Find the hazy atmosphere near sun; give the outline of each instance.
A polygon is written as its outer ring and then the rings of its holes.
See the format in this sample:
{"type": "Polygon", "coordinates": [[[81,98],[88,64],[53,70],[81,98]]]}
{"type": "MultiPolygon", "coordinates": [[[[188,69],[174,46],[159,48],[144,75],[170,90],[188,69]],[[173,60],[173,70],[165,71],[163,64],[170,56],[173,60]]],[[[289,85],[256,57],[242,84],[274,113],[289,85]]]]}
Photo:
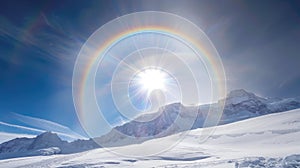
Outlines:
{"type": "MultiPolygon", "coordinates": [[[[265,97],[298,97],[300,93],[300,46],[300,1],[289,0],[285,1],[275,0],[259,0],[245,1],[229,0],[225,1],[217,0],[206,1],[190,0],[185,1],[177,0],[145,0],[139,1],[135,0],[121,1],[114,0],[110,1],[80,1],[66,0],[60,1],[56,0],[42,1],[13,0],[0,2],[0,125],[3,130],[18,134],[24,134],[41,133],[47,130],[67,134],[68,138],[82,138],[86,136],[77,119],[72,96],[72,78],[75,62],[80,49],[92,33],[109,21],[129,13],[144,11],[159,11],[172,13],[188,19],[202,29],[211,41],[220,55],[225,71],[227,91],[241,88],[265,97]]],[[[114,122],[115,118],[109,118],[114,122]]]]}

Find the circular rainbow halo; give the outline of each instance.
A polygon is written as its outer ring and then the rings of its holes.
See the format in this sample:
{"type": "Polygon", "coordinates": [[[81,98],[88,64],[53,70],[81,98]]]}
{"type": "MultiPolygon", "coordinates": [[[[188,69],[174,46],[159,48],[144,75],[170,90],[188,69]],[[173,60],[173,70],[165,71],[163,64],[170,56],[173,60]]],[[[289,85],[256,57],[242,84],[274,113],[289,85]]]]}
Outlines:
{"type": "MultiPolygon", "coordinates": [[[[140,142],[155,137],[160,137],[168,135],[172,132],[190,130],[199,116],[203,116],[203,127],[215,126],[219,123],[224,107],[224,101],[219,101],[214,107],[210,106],[204,114],[200,113],[199,105],[215,102],[226,95],[225,75],[222,62],[215,48],[203,31],[187,19],[170,13],[150,11],[134,13],[122,16],[107,23],[94,32],[88,39],[82,47],[76,61],[73,74],[73,98],[77,115],[82,126],[88,135],[102,147],[108,147],[112,145],[110,140],[98,138],[106,133],[110,132],[111,136],[127,142],[140,142]],[[130,126],[131,130],[116,127],[125,123],[130,126]]],[[[155,148],[147,150],[143,147],[134,151],[120,151],[116,153],[128,156],[148,156],[162,152],[177,144],[188,132],[186,131],[179,135],[178,142],[162,144],[155,148]]],[[[204,140],[213,133],[213,129],[206,129],[200,138],[204,140]]]]}

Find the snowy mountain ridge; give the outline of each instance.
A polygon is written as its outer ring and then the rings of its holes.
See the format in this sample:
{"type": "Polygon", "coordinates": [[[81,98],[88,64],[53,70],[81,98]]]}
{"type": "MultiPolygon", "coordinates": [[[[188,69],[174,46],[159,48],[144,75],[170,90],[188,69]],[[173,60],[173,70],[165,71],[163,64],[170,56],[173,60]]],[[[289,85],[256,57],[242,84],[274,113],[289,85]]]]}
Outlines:
{"type": "MultiPolygon", "coordinates": [[[[192,129],[202,128],[207,114],[209,105],[195,106],[185,106],[179,103],[174,103],[160,108],[157,117],[151,121],[145,122],[132,121],[117,127],[106,135],[99,137],[93,139],[108,147],[111,146],[120,146],[139,143],[149,140],[174,134],[192,129]],[[184,123],[188,123],[190,122],[194,122],[192,126],[181,124],[184,123]],[[195,120],[195,111],[197,112],[195,120]],[[118,132],[124,133],[120,135],[118,132]]],[[[263,98],[243,90],[234,90],[224,99],[218,102],[225,101],[225,106],[222,118],[221,119],[219,125],[231,123],[242,120],[263,115],[291,110],[293,109],[300,108],[300,101],[292,98],[287,99],[273,98],[263,98]]],[[[0,144],[0,159],[15,157],[38,155],[48,155],[60,153],[64,154],[69,153],[79,152],[100,147],[100,146],[91,139],[87,140],[79,140],[71,142],[63,141],[55,134],[50,132],[46,132],[34,138],[19,138],[0,144]]],[[[218,107],[218,103],[210,105],[213,107],[218,107]]],[[[139,118],[148,117],[148,116],[142,114],[139,118]]]]}
{"type": "Polygon", "coordinates": [[[62,153],[66,154],[68,153],[72,153],[84,151],[100,147],[92,140],[78,140],[71,142],[64,141],[60,139],[56,133],[48,132],[46,132],[39,135],[34,138],[17,138],[0,144],[0,159],[28,156],[43,155],[61,154],[62,153]]]}
{"type": "Polygon", "coordinates": [[[300,143],[299,139],[300,135],[300,109],[290,111],[265,115],[236,122],[224,125],[216,126],[214,134],[205,141],[200,141],[202,133],[208,128],[199,128],[188,132],[182,141],[178,142],[182,133],[156,139],[152,139],[143,143],[105,149],[100,148],[78,153],[63,155],[41,156],[18,158],[0,160],[1,167],[10,168],[16,168],[21,167],[25,168],[40,167],[81,168],[93,168],[100,167],[113,168],[117,167],[150,168],[188,168],[197,168],[201,167],[210,168],[247,168],[251,167],[260,168],[300,168],[300,143]],[[160,148],[167,144],[177,144],[172,148],[154,155],[144,156],[144,154],[156,148],[160,148]],[[122,155],[125,151],[128,155],[122,155]],[[119,152],[121,155],[114,154],[119,152]]]}
{"type": "MultiPolygon", "coordinates": [[[[157,113],[159,113],[155,119],[147,122],[139,122],[134,120],[117,127],[107,134],[97,139],[97,141],[108,146],[119,146],[126,145],[129,143],[139,143],[151,139],[171,135],[180,132],[204,127],[205,119],[209,111],[209,105],[191,106],[185,106],[179,103],[175,103],[161,107],[157,113]],[[188,123],[190,122],[194,122],[192,126],[181,124],[184,123],[188,123]],[[193,114],[197,112],[197,115],[193,114]]],[[[226,124],[250,118],[268,114],[286,111],[294,109],[300,108],[300,100],[293,98],[282,99],[280,98],[263,98],[242,89],[234,90],[229,93],[225,99],[220,100],[216,103],[211,105],[212,111],[218,108],[220,102],[226,101],[222,117],[218,125],[226,124]]],[[[142,114],[139,118],[144,118],[142,114]]]]}

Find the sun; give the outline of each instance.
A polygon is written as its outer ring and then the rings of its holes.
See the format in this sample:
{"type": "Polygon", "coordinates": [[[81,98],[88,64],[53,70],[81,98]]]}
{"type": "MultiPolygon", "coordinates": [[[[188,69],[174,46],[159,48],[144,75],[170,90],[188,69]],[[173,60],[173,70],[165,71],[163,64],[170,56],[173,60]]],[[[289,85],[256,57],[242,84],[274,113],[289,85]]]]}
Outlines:
{"type": "Polygon", "coordinates": [[[173,88],[177,86],[175,81],[170,74],[166,71],[158,67],[148,67],[145,69],[143,69],[136,72],[132,77],[129,83],[128,88],[128,97],[129,97],[132,104],[137,109],[141,111],[144,111],[151,110],[153,106],[155,108],[157,105],[156,101],[159,101],[159,103],[164,103],[166,97],[170,98],[170,96],[176,95],[170,92],[175,90],[173,88]]]}
{"type": "Polygon", "coordinates": [[[141,87],[141,89],[145,91],[149,94],[153,91],[156,90],[160,90],[164,91],[166,88],[166,84],[168,76],[168,74],[162,70],[153,68],[149,68],[142,71],[137,74],[136,79],[137,84],[141,87]]]}

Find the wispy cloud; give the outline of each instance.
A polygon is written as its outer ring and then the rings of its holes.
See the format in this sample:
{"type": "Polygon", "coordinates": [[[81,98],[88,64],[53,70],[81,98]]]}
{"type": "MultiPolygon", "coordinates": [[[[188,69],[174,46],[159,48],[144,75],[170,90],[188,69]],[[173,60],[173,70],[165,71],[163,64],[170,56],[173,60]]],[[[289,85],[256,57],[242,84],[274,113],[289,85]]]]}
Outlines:
{"type": "Polygon", "coordinates": [[[61,132],[57,130],[56,131],[52,130],[40,129],[24,126],[13,124],[8,123],[0,121],[0,128],[3,127],[4,127],[5,132],[0,132],[0,143],[14,138],[21,137],[32,137],[36,135],[40,134],[47,131],[50,131],[57,134],[62,138],[66,140],[67,140],[86,139],[87,138],[75,133],[61,132]],[[1,137],[2,133],[3,134],[6,133],[5,135],[10,135],[12,136],[1,137]],[[9,130],[6,128],[10,128],[9,130]],[[8,138],[11,137],[13,138],[8,138]],[[22,133],[19,133],[20,132],[22,133]]]}
{"type": "Polygon", "coordinates": [[[4,122],[0,121],[0,125],[13,128],[24,130],[29,131],[38,132],[36,133],[41,133],[45,131],[45,130],[38,129],[24,126],[17,125],[4,122]]]}
{"type": "Polygon", "coordinates": [[[26,18],[21,23],[17,23],[5,16],[0,16],[0,40],[5,42],[3,47],[7,48],[1,52],[0,60],[12,66],[11,67],[23,65],[29,65],[51,75],[53,75],[59,80],[55,80],[55,82],[68,86],[70,86],[72,74],[70,75],[73,69],[73,63],[80,49],[87,37],[78,36],[78,33],[68,26],[61,23],[63,21],[57,21],[55,18],[45,14],[42,14],[38,17],[30,18],[26,18]],[[48,68],[51,66],[45,66],[45,63],[59,67],[57,68],[48,68]],[[7,43],[9,47],[6,47],[7,43]]]}
{"type": "Polygon", "coordinates": [[[49,19],[46,15],[42,13],[41,15],[35,18],[29,18],[27,22],[22,25],[17,25],[12,22],[8,19],[0,15],[0,20],[2,24],[0,27],[0,38],[5,38],[8,40],[19,43],[19,45],[35,47],[37,52],[39,52],[45,56],[44,58],[52,61],[56,61],[60,62],[65,61],[69,59],[73,59],[72,52],[73,54],[74,49],[81,45],[81,40],[76,39],[70,34],[65,30],[57,26],[57,23],[49,19]]]}
{"type": "Polygon", "coordinates": [[[0,143],[2,143],[15,138],[21,137],[25,137],[29,138],[34,137],[34,135],[26,134],[9,133],[5,132],[0,132],[0,143]]]}
{"type": "Polygon", "coordinates": [[[55,133],[68,140],[73,139],[83,139],[87,138],[75,132],[69,128],[63,125],[56,123],[55,122],[39,118],[27,116],[15,113],[12,113],[12,117],[13,117],[17,120],[31,127],[17,125],[5,123],[5,124],[16,128],[39,132],[51,131],[55,133]]]}

